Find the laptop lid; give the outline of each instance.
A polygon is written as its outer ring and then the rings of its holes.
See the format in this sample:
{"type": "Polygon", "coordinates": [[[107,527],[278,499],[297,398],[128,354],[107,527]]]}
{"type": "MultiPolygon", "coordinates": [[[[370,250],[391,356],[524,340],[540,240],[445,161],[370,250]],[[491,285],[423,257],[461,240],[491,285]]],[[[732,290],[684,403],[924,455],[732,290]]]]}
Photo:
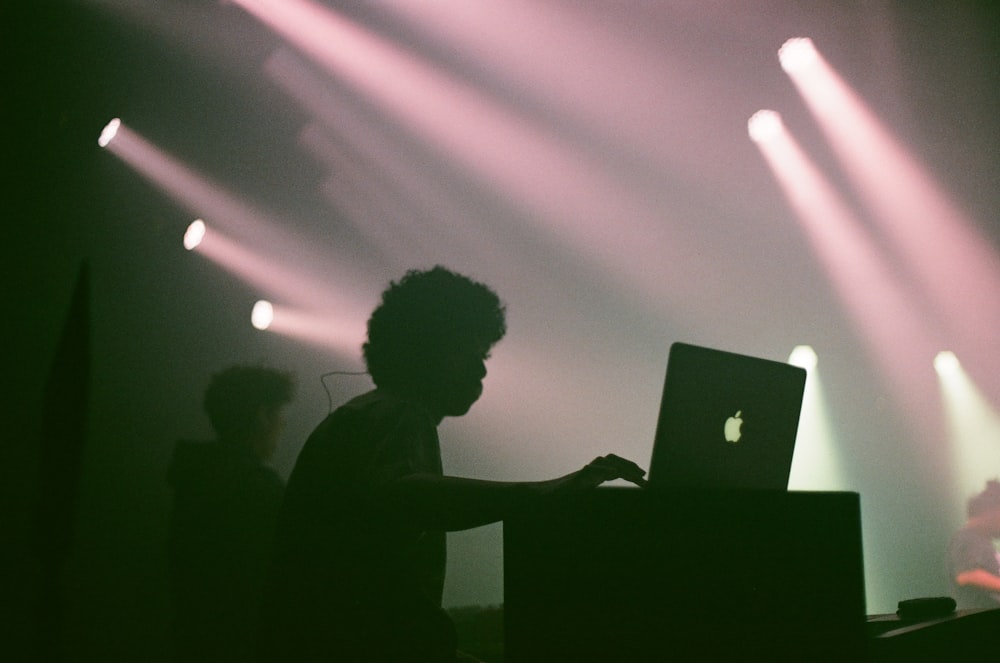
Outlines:
{"type": "Polygon", "coordinates": [[[806,377],[805,369],[781,362],[683,343],[674,343],[670,349],[649,474],[650,487],[659,488],[691,488],[787,490],[806,377]]]}

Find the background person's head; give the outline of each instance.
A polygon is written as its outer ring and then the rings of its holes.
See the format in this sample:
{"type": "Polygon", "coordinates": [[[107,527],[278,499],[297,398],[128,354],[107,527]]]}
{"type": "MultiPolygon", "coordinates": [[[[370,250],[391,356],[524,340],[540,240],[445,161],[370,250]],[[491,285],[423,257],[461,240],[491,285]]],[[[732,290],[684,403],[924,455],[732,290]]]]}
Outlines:
{"type": "Polygon", "coordinates": [[[244,445],[262,460],[266,460],[273,455],[283,423],[282,408],[290,402],[294,393],[294,382],[291,374],[273,369],[257,366],[238,366],[230,367],[213,375],[204,395],[203,407],[220,441],[244,445]]]}
{"type": "Polygon", "coordinates": [[[484,362],[491,348],[506,333],[505,308],[496,293],[487,286],[437,265],[428,271],[411,270],[384,291],[380,303],[368,320],[368,339],[362,348],[369,373],[377,386],[421,401],[438,417],[463,415],[481,394],[481,382],[485,374],[484,362]]]}
{"type": "Polygon", "coordinates": [[[996,480],[991,480],[986,482],[986,489],[969,499],[967,506],[967,514],[970,522],[974,523],[981,528],[1000,537],[1000,483],[996,480]]]}

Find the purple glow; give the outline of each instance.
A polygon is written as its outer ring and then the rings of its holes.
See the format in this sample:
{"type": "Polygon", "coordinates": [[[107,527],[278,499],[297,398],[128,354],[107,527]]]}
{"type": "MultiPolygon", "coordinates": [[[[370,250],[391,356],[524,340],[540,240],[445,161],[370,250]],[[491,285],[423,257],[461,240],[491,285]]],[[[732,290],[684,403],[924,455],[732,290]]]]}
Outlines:
{"type": "Polygon", "coordinates": [[[214,230],[205,234],[197,249],[197,253],[206,257],[259,290],[287,302],[302,306],[328,308],[342,311],[346,317],[363,317],[367,315],[370,303],[352,294],[346,294],[342,289],[333,287],[328,283],[317,279],[297,265],[291,267],[286,260],[274,260],[270,252],[258,250],[235,240],[220,231],[214,230]]]}
{"type": "Polygon", "coordinates": [[[890,393],[899,398],[907,415],[918,417],[924,412],[925,395],[920,374],[914,372],[936,353],[934,340],[926,333],[928,325],[913,307],[912,293],[907,292],[877,250],[874,243],[838,194],[786,130],[768,141],[757,143],[773,172],[787,199],[799,217],[816,253],[846,308],[857,324],[869,346],[869,354],[889,380],[890,393]]]}
{"type": "Polygon", "coordinates": [[[260,317],[261,322],[267,321],[267,331],[289,337],[316,347],[350,361],[357,361],[359,349],[365,338],[365,316],[359,317],[325,314],[284,306],[277,306],[267,302],[258,302],[258,305],[268,304],[258,312],[255,305],[255,311],[260,317]]]}
{"type": "Polygon", "coordinates": [[[994,379],[1000,368],[992,339],[979,331],[1000,327],[1000,260],[988,241],[975,230],[975,224],[951,201],[920,163],[891,133],[817,51],[815,64],[807,73],[794,69],[789,74],[820,125],[851,181],[875,219],[887,233],[895,250],[937,309],[938,322],[947,327],[952,338],[989,366],[983,371],[994,379]]]}
{"type": "MultiPolygon", "coordinates": [[[[245,7],[312,56],[340,80],[348,82],[419,140],[432,158],[449,164],[457,178],[484,190],[510,208],[505,216],[530,218],[554,244],[571,246],[573,254],[592,268],[598,268],[624,292],[638,292],[652,301],[667,303],[693,316],[710,315],[704,301],[717,301],[734,293],[714,293],[694,307],[684,293],[664,287],[686,281],[690,274],[702,274],[704,286],[725,291],[727,281],[718,277],[714,265],[702,259],[704,252],[688,246],[686,224],[665,222],[664,212],[647,203],[647,196],[541,126],[499,105],[332,12],[299,0],[279,11],[244,0],[245,7]]],[[[323,85],[306,84],[310,75],[288,55],[270,59],[264,70],[330,128],[345,132],[351,138],[372,135],[371,127],[348,132],[354,114],[326,94],[323,85]]],[[[401,157],[397,154],[379,166],[387,168],[401,157]]],[[[682,212],[672,210],[671,218],[681,217],[682,212]]],[[[730,266],[741,270],[741,262],[730,266]]]]}
{"type": "Polygon", "coordinates": [[[195,214],[204,213],[212,219],[214,224],[220,224],[229,229],[237,228],[258,222],[263,216],[261,212],[242,202],[219,186],[211,182],[208,178],[161,149],[127,126],[119,122],[115,129],[113,141],[108,141],[106,148],[195,214]]]}
{"type": "Polygon", "coordinates": [[[368,308],[369,303],[353,293],[362,291],[360,285],[372,281],[358,261],[346,255],[332,262],[330,256],[284,230],[282,223],[252,205],[245,203],[229,192],[159,148],[122,123],[114,139],[106,148],[187,208],[212,220],[214,228],[197,243],[197,251],[234,270],[250,282],[277,289],[287,301],[315,304],[319,299],[324,306],[345,307],[351,310],[368,308]],[[326,278],[342,287],[336,288],[307,276],[310,266],[324,266],[326,278]],[[277,255],[295,264],[295,270],[275,264],[269,257],[277,255]]]}

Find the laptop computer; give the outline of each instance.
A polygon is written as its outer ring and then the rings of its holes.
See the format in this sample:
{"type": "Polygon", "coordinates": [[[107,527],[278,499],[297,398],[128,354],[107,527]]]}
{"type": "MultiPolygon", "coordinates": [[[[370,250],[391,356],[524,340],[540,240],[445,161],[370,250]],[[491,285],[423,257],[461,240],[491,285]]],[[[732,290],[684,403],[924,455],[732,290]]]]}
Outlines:
{"type": "Polygon", "coordinates": [[[671,347],[650,469],[650,488],[607,487],[539,505],[504,521],[505,657],[512,663],[540,663],[553,660],[594,663],[618,660],[689,661],[745,659],[785,661],[812,660],[830,661],[859,660],[865,656],[865,608],[860,503],[857,493],[788,492],[787,488],[806,375],[803,369],[783,363],[677,342],[671,347]]]}
{"type": "Polygon", "coordinates": [[[806,377],[804,369],[786,363],[678,342],[671,345],[649,472],[650,488],[686,488],[787,490],[806,377]]]}

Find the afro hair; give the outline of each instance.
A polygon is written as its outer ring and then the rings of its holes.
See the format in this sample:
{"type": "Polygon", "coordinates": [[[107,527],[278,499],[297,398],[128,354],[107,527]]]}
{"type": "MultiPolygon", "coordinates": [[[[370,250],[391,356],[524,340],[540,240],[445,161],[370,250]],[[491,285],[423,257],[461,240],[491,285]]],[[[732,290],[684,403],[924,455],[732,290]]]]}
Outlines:
{"type": "Polygon", "coordinates": [[[391,388],[419,384],[420,375],[453,346],[472,341],[492,346],[506,334],[505,306],[491,288],[439,265],[429,270],[410,270],[398,281],[394,282],[382,293],[380,305],[374,311],[367,323],[367,339],[362,349],[368,371],[377,386],[391,388]]]}

